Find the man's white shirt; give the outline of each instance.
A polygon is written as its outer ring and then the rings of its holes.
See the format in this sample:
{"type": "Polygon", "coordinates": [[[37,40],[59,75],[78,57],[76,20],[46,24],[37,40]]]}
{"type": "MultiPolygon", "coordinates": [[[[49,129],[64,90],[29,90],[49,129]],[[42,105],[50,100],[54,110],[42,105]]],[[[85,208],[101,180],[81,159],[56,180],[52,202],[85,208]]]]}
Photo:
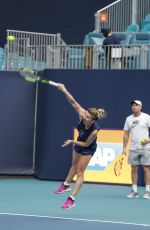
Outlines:
{"type": "Polygon", "coordinates": [[[131,141],[130,146],[130,150],[142,149],[143,147],[147,149],[150,149],[150,143],[147,144],[143,146],[141,143],[141,142],[143,138],[148,139],[149,137],[150,119],[150,115],[147,114],[142,112],[138,117],[135,117],[133,114],[127,117],[125,122],[124,129],[130,131],[130,135],[131,141]]]}

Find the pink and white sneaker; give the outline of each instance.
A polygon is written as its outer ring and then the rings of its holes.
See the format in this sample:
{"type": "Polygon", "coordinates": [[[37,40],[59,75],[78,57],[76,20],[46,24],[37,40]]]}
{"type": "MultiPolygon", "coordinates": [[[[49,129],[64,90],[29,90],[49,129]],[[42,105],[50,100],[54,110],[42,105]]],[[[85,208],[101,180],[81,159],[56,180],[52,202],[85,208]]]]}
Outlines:
{"type": "Polygon", "coordinates": [[[64,209],[69,209],[75,206],[75,204],[74,200],[70,197],[68,197],[64,204],[60,207],[64,209]]]}
{"type": "Polygon", "coordinates": [[[63,192],[67,192],[71,191],[71,190],[70,186],[67,186],[63,184],[61,184],[61,186],[53,192],[56,194],[59,194],[63,192]]]}

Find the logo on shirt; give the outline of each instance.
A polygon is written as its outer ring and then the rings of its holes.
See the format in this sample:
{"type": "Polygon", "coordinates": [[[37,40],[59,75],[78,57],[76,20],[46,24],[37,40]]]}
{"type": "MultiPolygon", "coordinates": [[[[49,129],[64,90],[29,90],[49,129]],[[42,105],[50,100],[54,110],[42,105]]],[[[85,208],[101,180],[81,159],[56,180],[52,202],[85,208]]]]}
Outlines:
{"type": "Polygon", "coordinates": [[[134,120],[132,123],[131,128],[133,128],[137,126],[138,124],[139,126],[139,120],[134,120]]]}
{"type": "Polygon", "coordinates": [[[135,120],[137,121],[133,121],[133,125],[138,125],[139,124],[139,120],[135,120]]]}

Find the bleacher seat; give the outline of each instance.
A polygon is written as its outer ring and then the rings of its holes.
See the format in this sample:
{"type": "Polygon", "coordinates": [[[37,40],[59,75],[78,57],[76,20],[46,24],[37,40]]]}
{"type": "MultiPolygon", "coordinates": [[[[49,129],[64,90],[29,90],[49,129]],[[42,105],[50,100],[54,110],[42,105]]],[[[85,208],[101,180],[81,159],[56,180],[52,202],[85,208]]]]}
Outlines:
{"type": "Polygon", "coordinates": [[[145,20],[149,20],[150,22],[150,14],[148,14],[147,16],[146,14],[145,20]]]}
{"type": "Polygon", "coordinates": [[[141,24],[141,31],[146,25],[150,25],[150,20],[144,20],[141,24]]]}
{"type": "Polygon", "coordinates": [[[141,32],[150,32],[150,24],[145,25],[142,29],[141,32]]]}
{"type": "Polygon", "coordinates": [[[85,36],[83,44],[86,45],[98,44],[96,45],[100,44],[98,45],[102,44],[104,39],[105,39],[102,33],[92,32],[89,33],[85,36]],[[94,41],[93,39],[94,37],[94,41]]]}
{"type": "Polygon", "coordinates": [[[135,33],[134,37],[133,38],[130,43],[131,44],[150,44],[150,33],[146,32],[138,32],[140,33],[135,33]]]}
{"type": "Polygon", "coordinates": [[[139,25],[135,24],[132,24],[128,26],[126,32],[138,32],[139,30],[139,25]]]}
{"type": "Polygon", "coordinates": [[[121,44],[123,45],[127,45],[130,44],[131,41],[133,37],[133,34],[132,33],[122,32],[116,32],[112,34],[116,34],[116,35],[119,39],[121,44]]]}
{"type": "MultiPolygon", "coordinates": [[[[84,41],[84,45],[103,45],[103,40],[105,39],[102,33],[98,33],[92,32],[88,34],[85,37],[84,41]]],[[[132,40],[133,35],[132,33],[124,32],[113,32],[114,35],[115,33],[116,37],[117,35],[119,39],[121,44],[130,44],[131,38],[132,40]]]]}

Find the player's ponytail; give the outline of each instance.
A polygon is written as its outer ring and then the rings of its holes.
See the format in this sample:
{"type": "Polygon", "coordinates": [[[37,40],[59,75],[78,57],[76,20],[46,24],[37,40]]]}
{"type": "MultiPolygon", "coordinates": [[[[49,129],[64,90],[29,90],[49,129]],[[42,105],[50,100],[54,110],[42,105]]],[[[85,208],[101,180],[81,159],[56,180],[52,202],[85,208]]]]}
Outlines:
{"type": "Polygon", "coordinates": [[[94,120],[102,119],[106,117],[106,111],[104,109],[90,108],[89,107],[88,111],[93,117],[94,120]]]}
{"type": "Polygon", "coordinates": [[[102,119],[106,117],[106,115],[107,115],[105,110],[103,109],[97,109],[98,117],[97,115],[98,119],[102,119]]]}

